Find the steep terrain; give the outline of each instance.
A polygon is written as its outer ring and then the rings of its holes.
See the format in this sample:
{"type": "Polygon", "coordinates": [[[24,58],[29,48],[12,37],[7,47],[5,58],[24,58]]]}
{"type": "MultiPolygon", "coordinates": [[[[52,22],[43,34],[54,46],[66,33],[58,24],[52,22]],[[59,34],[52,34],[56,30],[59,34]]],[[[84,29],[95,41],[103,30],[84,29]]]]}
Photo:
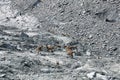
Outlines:
{"type": "Polygon", "coordinates": [[[0,3],[0,65],[0,80],[120,80],[120,9],[120,0],[1,0],[0,3]],[[76,47],[75,52],[72,59],[67,53],[64,46],[71,46],[76,47]],[[53,52],[49,52],[45,45],[50,45],[54,46],[53,52]],[[36,48],[41,45],[44,46],[42,52],[41,50],[38,55],[36,48]]]}

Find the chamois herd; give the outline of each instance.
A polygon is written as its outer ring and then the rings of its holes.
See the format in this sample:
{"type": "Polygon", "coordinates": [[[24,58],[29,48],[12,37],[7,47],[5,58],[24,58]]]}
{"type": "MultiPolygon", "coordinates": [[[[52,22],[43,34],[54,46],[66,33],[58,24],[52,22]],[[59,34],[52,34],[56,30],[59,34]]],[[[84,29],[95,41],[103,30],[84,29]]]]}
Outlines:
{"type": "MultiPolygon", "coordinates": [[[[53,52],[57,50],[59,48],[63,48],[60,46],[56,45],[52,46],[54,45],[41,45],[39,46],[35,49],[38,55],[42,50],[43,52],[45,47],[47,50],[47,52],[53,52]]],[[[63,50],[64,48],[68,56],[70,56],[72,59],[75,52],[74,49],[78,50],[77,49],[77,47],[75,46],[65,46],[64,45],[63,50]]]]}

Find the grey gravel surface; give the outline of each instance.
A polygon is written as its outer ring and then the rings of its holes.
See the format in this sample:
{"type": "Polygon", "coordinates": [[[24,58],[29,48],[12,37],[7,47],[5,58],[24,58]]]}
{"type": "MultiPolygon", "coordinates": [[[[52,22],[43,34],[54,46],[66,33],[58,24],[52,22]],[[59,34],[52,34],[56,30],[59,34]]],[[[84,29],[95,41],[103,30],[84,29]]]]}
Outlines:
{"type": "Polygon", "coordinates": [[[0,80],[120,80],[120,0],[0,0],[0,80]],[[73,51],[75,51],[72,59],[65,50],[64,45],[76,47],[73,51]],[[51,45],[55,47],[52,53],[48,51],[46,45],[51,45]],[[42,50],[37,54],[36,48],[42,45],[42,50]]]}

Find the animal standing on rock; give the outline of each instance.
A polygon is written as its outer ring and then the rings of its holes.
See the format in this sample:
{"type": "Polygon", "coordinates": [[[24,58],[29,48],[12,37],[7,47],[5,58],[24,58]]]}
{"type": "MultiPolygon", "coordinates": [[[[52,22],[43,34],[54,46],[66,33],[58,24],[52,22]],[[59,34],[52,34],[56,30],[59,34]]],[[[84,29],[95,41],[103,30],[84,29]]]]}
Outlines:
{"type": "Polygon", "coordinates": [[[46,48],[48,52],[53,52],[56,46],[48,45],[42,46],[44,45],[41,45],[39,46],[35,49],[38,54],[41,52],[39,51],[44,51],[44,48],[46,48]]]}
{"type": "Polygon", "coordinates": [[[48,52],[53,52],[55,48],[54,46],[50,45],[46,45],[46,47],[48,52]]]}
{"type": "Polygon", "coordinates": [[[69,55],[72,59],[73,57],[74,51],[71,49],[74,47],[69,46],[65,46],[65,51],[66,49],[67,55],[69,55]]]}
{"type": "Polygon", "coordinates": [[[35,49],[37,52],[37,54],[41,53],[39,52],[42,51],[43,46],[39,46],[35,49]]]}

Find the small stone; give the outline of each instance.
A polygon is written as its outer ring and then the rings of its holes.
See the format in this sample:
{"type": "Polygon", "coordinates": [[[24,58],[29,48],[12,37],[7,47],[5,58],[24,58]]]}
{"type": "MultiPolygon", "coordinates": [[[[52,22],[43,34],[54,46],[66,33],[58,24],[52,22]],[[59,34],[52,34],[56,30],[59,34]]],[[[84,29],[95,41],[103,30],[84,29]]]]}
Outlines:
{"type": "Polygon", "coordinates": [[[81,63],[79,62],[77,62],[71,65],[72,70],[73,69],[75,69],[81,66],[81,63]]]}
{"type": "Polygon", "coordinates": [[[86,53],[87,56],[90,56],[91,54],[90,50],[87,50],[86,53]]]}
{"type": "Polygon", "coordinates": [[[47,69],[41,69],[41,72],[45,73],[49,73],[53,70],[47,69]]]}
{"type": "Polygon", "coordinates": [[[5,74],[1,74],[0,77],[1,78],[5,77],[7,75],[5,74]]]}
{"type": "Polygon", "coordinates": [[[21,49],[20,45],[17,45],[17,49],[21,51],[22,51],[22,47],[21,49]]]}
{"type": "Polygon", "coordinates": [[[106,44],[104,44],[103,43],[102,48],[104,48],[108,45],[106,44]]]}
{"type": "Polygon", "coordinates": [[[93,79],[95,77],[96,73],[97,72],[91,72],[87,74],[87,76],[89,79],[93,79]]]}
{"type": "Polygon", "coordinates": [[[86,12],[87,11],[82,11],[82,15],[84,15],[86,12]]]}
{"type": "Polygon", "coordinates": [[[96,78],[104,80],[108,80],[107,76],[103,75],[99,73],[96,73],[96,78]]]}
{"type": "Polygon", "coordinates": [[[90,39],[94,37],[93,36],[91,33],[88,38],[90,39]]]}
{"type": "Polygon", "coordinates": [[[26,33],[22,32],[20,35],[20,37],[27,38],[29,37],[26,33]]]}
{"type": "Polygon", "coordinates": [[[112,51],[115,51],[119,48],[116,47],[112,49],[114,50],[112,51]]]}

